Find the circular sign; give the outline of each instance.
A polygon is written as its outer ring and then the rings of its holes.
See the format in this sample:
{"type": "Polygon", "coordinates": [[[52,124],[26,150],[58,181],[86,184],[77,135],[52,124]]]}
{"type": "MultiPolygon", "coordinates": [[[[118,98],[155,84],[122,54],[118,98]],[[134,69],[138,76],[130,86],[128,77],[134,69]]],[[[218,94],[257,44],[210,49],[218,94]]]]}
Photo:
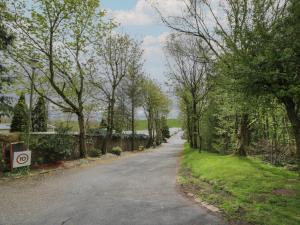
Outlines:
{"type": "Polygon", "coordinates": [[[26,154],[25,153],[18,155],[18,157],[16,159],[17,163],[20,164],[24,164],[28,162],[29,158],[30,157],[26,154]]]}

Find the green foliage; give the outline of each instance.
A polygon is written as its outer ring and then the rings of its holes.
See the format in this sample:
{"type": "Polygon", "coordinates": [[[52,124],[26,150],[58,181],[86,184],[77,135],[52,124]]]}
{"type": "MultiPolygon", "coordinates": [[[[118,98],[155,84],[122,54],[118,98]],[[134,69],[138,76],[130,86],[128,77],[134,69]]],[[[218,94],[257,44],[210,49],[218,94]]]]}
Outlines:
{"type": "Polygon", "coordinates": [[[13,171],[11,172],[6,172],[5,171],[4,176],[9,177],[20,177],[24,176],[29,175],[30,169],[30,167],[28,166],[24,167],[22,167],[13,169],[13,171]]]}
{"type": "Polygon", "coordinates": [[[171,137],[170,134],[169,126],[168,126],[166,117],[162,117],[161,121],[162,125],[162,134],[163,138],[167,138],[167,139],[171,137]]]}
{"type": "MultiPolygon", "coordinates": [[[[181,128],[182,126],[182,121],[179,119],[167,119],[167,124],[169,127],[170,128],[181,128]]],[[[136,123],[136,130],[146,130],[147,128],[148,123],[147,120],[137,120],[136,123]]]]}
{"type": "Polygon", "coordinates": [[[18,101],[18,102],[15,106],[13,112],[14,113],[11,124],[11,132],[26,132],[28,127],[28,109],[25,100],[25,95],[23,94],[22,93],[18,101]]]}
{"type": "Polygon", "coordinates": [[[5,76],[6,68],[4,67],[4,63],[2,59],[6,57],[2,58],[2,54],[7,48],[7,47],[11,45],[13,41],[13,35],[10,34],[7,28],[4,23],[7,19],[8,15],[5,3],[1,0],[0,3],[0,55],[1,53],[0,62],[0,117],[3,116],[8,116],[11,112],[12,108],[10,104],[11,104],[11,98],[7,96],[3,95],[3,88],[6,86],[10,85],[12,81],[11,77],[8,77],[6,74],[5,76]]]}
{"type": "Polygon", "coordinates": [[[47,135],[41,135],[33,136],[30,144],[31,148],[35,151],[41,151],[44,156],[44,162],[56,162],[60,160],[64,160],[71,156],[71,155],[74,150],[75,146],[75,141],[74,143],[75,138],[74,136],[70,134],[70,128],[68,127],[58,127],[55,134],[47,135]]]}
{"type": "Polygon", "coordinates": [[[111,151],[111,153],[119,156],[122,154],[122,148],[118,146],[117,147],[113,147],[111,151]]]}
{"type": "Polygon", "coordinates": [[[38,101],[35,107],[32,112],[32,131],[35,132],[46,132],[47,130],[47,119],[48,115],[46,107],[45,100],[43,97],[39,97],[38,101]]]}
{"type": "Polygon", "coordinates": [[[182,171],[190,171],[193,177],[189,177],[184,172],[180,180],[183,184],[191,182],[197,185],[200,189],[196,190],[196,194],[202,199],[218,206],[225,214],[228,218],[241,220],[252,224],[273,225],[295,225],[300,223],[299,213],[300,209],[300,183],[297,173],[287,171],[282,168],[278,168],[251,158],[243,158],[232,156],[222,156],[217,154],[202,152],[201,154],[185,145],[184,154],[182,164],[182,171]],[[282,190],[283,194],[276,194],[276,190],[282,190]]]}
{"type": "Polygon", "coordinates": [[[90,157],[100,157],[101,155],[101,150],[99,149],[94,148],[90,150],[89,149],[88,153],[90,157]]]}

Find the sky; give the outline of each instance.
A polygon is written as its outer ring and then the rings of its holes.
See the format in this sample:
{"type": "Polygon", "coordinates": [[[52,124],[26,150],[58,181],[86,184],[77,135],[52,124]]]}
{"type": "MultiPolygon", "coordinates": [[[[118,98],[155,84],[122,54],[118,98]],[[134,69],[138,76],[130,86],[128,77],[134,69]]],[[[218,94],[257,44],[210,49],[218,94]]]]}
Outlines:
{"type": "MultiPolygon", "coordinates": [[[[156,12],[150,4],[149,0],[101,0],[102,7],[108,12],[108,17],[112,18],[120,24],[119,29],[118,27],[119,32],[126,33],[132,37],[143,42],[142,46],[144,50],[145,70],[151,77],[162,83],[167,80],[165,76],[166,68],[166,62],[163,51],[163,47],[169,31],[160,21],[156,12]]],[[[163,0],[167,2],[173,2],[178,0],[163,0]]]]}
{"type": "MultiPolygon", "coordinates": [[[[166,59],[163,50],[168,34],[170,34],[170,30],[164,25],[162,23],[157,13],[151,4],[155,3],[163,13],[170,15],[177,14],[182,8],[182,0],[101,0],[102,7],[107,11],[107,16],[114,19],[119,25],[118,31],[122,33],[128,33],[131,37],[143,42],[142,43],[142,47],[144,50],[144,55],[145,65],[144,69],[147,74],[161,84],[164,90],[168,92],[169,88],[163,84],[165,84],[167,80],[166,74],[167,70],[166,63],[166,59]]],[[[171,98],[173,102],[169,116],[171,118],[176,118],[178,115],[178,109],[175,98],[171,98]]],[[[145,117],[142,109],[139,109],[137,113],[139,118],[143,118],[145,117]]]]}

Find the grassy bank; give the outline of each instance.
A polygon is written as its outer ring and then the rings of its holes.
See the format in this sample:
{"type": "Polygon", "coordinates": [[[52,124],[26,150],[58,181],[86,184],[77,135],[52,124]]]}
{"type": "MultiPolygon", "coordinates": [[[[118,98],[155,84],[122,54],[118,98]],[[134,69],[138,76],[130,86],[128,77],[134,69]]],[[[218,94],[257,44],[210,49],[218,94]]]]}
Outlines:
{"type": "MultiPolygon", "coordinates": [[[[69,122],[63,121],[51,121],[51,125],[52,124],[56,126],[59,126],[60,124],[67,125],[71,127],[72,131],[78,131],[79,129],[78,122],[76,121],[67,121],[69,122]]],[[[181,127],[181,123],[180,120],[176,119],[168,119],[167,122],[169,127],[172,128],[179,128],[181,127]]],[[[137,120],[136,123],[136,129],[139,130],[147,130],[147,120],[137,120]]],[[[99,122],[93,121],[89,123],[89,127],[92,128],[96,128],[99,126],[99,122]]]]}
{"type": "Polygon", "coordinates": [[[228,219],[236,219],[255,224],[278,225],[296,225],[300,224],[300,181],[298,176],[295,172],[290,172],[282,168],[278,168],[257,160],[249,158],[241,158],[233,156],[223,156],[216,154],[203,152],[199,154],[196,150],[191,149],[186,144],[181,165],[181,170],[178,181],[185,188],[189,190],[205,201],[218,206],[228,219]]]}

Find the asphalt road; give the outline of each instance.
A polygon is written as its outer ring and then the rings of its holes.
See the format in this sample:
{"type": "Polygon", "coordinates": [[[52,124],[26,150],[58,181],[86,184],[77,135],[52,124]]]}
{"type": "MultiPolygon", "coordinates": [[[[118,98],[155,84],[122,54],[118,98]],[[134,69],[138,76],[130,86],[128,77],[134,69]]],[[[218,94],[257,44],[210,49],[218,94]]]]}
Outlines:
{"type": "Polygon", "coordinates": [[[108,164],[101,164],[86,168],[65,170],[64,174],[58,174],[37,179],[4,183],[0,183],[0,225],[7,225],[205,225],[224,224],[221,220],[184,197],[176,190],[176,171],[179,155],[183,146],[183,142],[178,134],[166,144],[156,150],[150,152],[140,153],[134,156],[114,161],[108,164]]]}

